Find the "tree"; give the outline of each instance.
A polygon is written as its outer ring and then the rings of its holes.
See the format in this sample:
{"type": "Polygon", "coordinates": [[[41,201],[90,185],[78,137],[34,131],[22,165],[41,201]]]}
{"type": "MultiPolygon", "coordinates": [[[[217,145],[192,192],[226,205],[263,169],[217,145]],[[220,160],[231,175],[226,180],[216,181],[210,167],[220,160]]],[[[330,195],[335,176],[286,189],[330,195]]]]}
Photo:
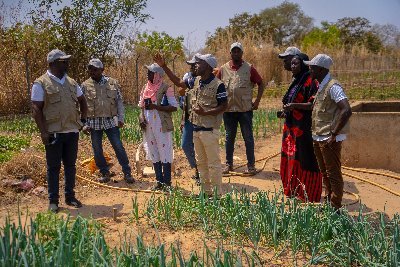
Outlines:
{"type": "Polygon", "coordinates": [[[264,9],[259,15],[263,26],[272,28],[273,30],[272,38],[275,44],[280,45],[287,45],[296,43],[301,40],[303,36],[311,30],[313,26],[313,19],[310,17],[304,14],[299,5],[299,4],[292,3],[285,1],[280,5],[276,7],[264,9]]]}
{"type": "Polygon", "coordinates": [[[378,36],[380,40],[384,45],[394,47],[400,47],[400,41],[399,43],[400,37],[400,31],[398,27],[392,24],[388,24],[382,25],[376,24],[372,26],[371,31],[372,32],[377,36],[378,36]]]}
{"type": "Polygon", "coordinates": [[[173,57],[179,56],[184,57],[184,52],[183,45],[184,37],[180,36],[176,38],[171,37],[171,36],[164,32],[158,32],[154,31],[150,33],[145,32],[138,35],[137,39],[134,43],[137,53],[141,53],[153,55],[156,53],[160,52],[164,55],[166,59],[175,58],[173,57]]]}
{"type": "Polygon", "coordinates": [[[322,27],[320,28],[316,27],[306,34],[301,43],[303,48],[306,49],[310,47],[318,45],[322,47],[333,48],[340,48],[342,45],[341,38],[340,40],[341,35],[340,31],[336,25],[329,23],[325,21],[321,23],[322,27]]]}
{"type": "Polygon", "coordinates": [[[148,0],[72,0],[70,6],[61,6],[63,0],[30,0],[37,6],[31,13],[34,24],[40,28],[48,24],[59,38],[53,43],[51,48],[57,47],[72,55],[71,64],[75,66],[71,70],[73,76],[79,80],[86,76],[86,66],[89,59],[93,57],[98,57],[103,60],[107,60],[107,56],[115,55],[118,45],[122,40],[119,30],[130,20],[135,23],[144,22],[151,16],[143,13],[148,0]],[[47,16],[43,16],[43,9],[46,9],[47,16]]]}
{"type": "Polygon", "coordinates": [[[338,28],[340,30],[342,42],[347,50],[354,46],[363,46],[367,48],[370,52],[377,53],[382,47],[382,43],[378,36],[371,31],[371,27],[369,19],[358,17],[354,18],[346,17],[338,20],[335,24],[338,28]]]}
{"type": "Polygon", "coordinates": [[[313,26],[312,22],[312,18],[305,15],[298,4],[296,4],[285,1],[280,5],[276,7],[264,9],[261,13],[252,15],[246,12],[236,15],[231,19],[229,21],[229,26],[222,28],[217,28],[214,34],[208,38],[206,43],[208,47],[214,43],[218,43],[218,39],[228,36],[234,39],[239,39],[248,34],[266,39],[271,38],[276,45],[283,45],[294,44],[301,40],[303,36],[311,30],[313,26]]]}

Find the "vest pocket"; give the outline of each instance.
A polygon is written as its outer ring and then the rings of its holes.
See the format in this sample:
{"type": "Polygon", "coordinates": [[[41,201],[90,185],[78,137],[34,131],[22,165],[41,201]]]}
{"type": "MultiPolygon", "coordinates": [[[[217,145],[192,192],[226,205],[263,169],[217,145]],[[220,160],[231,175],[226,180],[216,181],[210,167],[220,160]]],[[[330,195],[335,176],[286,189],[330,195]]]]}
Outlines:
{"type": "Polygon", "coordinates": [[[48,98],[50,103],[53,104],[61,101],[61,95],[58,91],[57,93],[48,94],[48,98]]]}
{"type": "Polygon", "coordinates": [[[117,95],[117,91],[115,90],[108,90],[107,88],[106,93],[107,91],[107,96],[110,98],[116,99],[117,95]]]}

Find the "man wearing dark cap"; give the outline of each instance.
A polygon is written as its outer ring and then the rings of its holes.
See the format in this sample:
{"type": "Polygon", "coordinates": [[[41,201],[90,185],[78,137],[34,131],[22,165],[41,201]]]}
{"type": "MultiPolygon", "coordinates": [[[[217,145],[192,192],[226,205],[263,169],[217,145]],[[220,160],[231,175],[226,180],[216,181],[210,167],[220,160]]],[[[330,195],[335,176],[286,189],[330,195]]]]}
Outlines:
{"type": "Polygon", "coordinates": [[[216,76],[223,81],[227,89],[228,97],[228,105],[227,109],[223,115],[224,124],[226,131],[226,138],[225,142],[226,154],[226,165],[223,173],[228,173],[233,170],[233,159],[234,147],[238,124],[239,124],[245,144],[247,160],[247,169],[245,173],[252,175],[256,174],[254,150],[254,141],[252,125],[253,114],[253,110],[257,110],[265,87],[262,79],[255,68],[250,64],[242,59],[243,55],[243,47],[241,43],[235,42],[230,47],[231,60],[222,66],[216,76]],[[252,99],[254,85],[258,84],[258,89],[257,96],[254,103],[252,99]]]}
{"type": "Polygon", "coordinates": [[[99,169],[101,177],[97,180],[101,183],[106,183],[110,181],[110,174],[109,167],[104,156],[103,151],[102,142],[103,132],[105,132],[115,152],[116,156],[124,174],[124,180],[128,183],[133,183],[134,180],[131,174],[131,169],[128,158],[120,137],[120,128],[124,126],[124,110],[123,101],[119,85],[115,79],[103,75],[104,67],[102,62],[98,59],[90,59],[88,66],[88,70],[90,78],[82,83],[82,88],[87,100],[88,106],[88,116],[84,131],[91,134],[92,146],[96,165],[99,169]]]}
{"type": "Polygon", "coordinates": [[[284,69],[291,72],[291,61],[294,56],[300,54],[301,52],[297,47],[291,46],[286,49],[284,53],[280,53],[279,56],[283,61],[283,63],[284,69]]]}
{"type": "Polygon", "coordinates": [[[48,209],[53,212],[58,212],[59,198],[59,176],[62,160],[64,167],[65,193],[65,200],[66,204],[78,208],[83,204],[75,197],[74,186],[75,188],[76,163],[78,147],[79,131],[82,127],[87,115],[87,104],[81,89],[75,80],[74,80],[67,75],[69,59],[71,56],[66,54],[62,51],[56,49],[48,53],[47,60],[49,67],[46,73],[34,81],[32,88],[31,95],[33,117],[39,129],[42,141],[45,146],[47,167],[47,172],[48,194],[50,204],[48,209]]]}
{"type": "Polygon", "coordinates": [[[344,184],[341,169],[341,153],[342,141],[344,141],[349,130],[349,126],[348,122],[352,112],[346,95],[342,87],[339,82],[331,77],[329,70],[334,61],[326,54],[319,54],[310,61],[304,61],[305,64],[310,66],[310,71],[311,77],[319,82],[319,88],[314,100],[312,116],[312,135],[315,155],[317,159],[319,168],[323,176],[323,181],[325,188],[325,200],[329,203],[340,213],[339,209],[342,207],[343,188],[344,184]]]}

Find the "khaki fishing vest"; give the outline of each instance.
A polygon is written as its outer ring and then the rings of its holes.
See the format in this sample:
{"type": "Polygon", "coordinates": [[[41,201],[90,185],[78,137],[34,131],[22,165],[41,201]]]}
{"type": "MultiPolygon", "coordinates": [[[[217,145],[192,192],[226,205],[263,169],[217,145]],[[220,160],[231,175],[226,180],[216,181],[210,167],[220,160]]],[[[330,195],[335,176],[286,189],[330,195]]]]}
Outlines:
{"type": "Polygon", "coordinates": [[[92,118],[97,117],[113,117],[117,115],[117,85],[116,80],[110,78],[105,84],[101,85],[97,83],[91,78],[90,78],[83,82],[82,86],[85,87],[85,96],[87,100],[88,108],[88,117],[92,118]]]}
{"type": "Polygon", "coordinates": [[[228,62],[221,67],[221,73],[222,81],[225,85],[227,89],[228,97],[228,107],[226,112],[244,112],[252,110],[252,93],[254,85],[250,79],[250,75],[251,66],[248,62],[243,62],[242,66],[236,71],[232,70],[228,62]]]}
{"type": "Polygon", "coordinates": [[[50,78],[47,73],[35,80],[35,82],[41,85],[44,90],[44,105],[43,110],[47,131],[51,133],[61,132],[80,129],[82,126],[80,119],[79,103],[76,94],[77,86],[77,82],[70,77],[66,76],[64,84],[62,85],[50,78]]]}
{"type": "MultiPolygon", "coordinates": [[[[330,92],[330,88],[335,84],[339,84],[336,80],[332,79],[325,85],[325,87],[318,91],[315,97],[313,109],[312,114],[312,134],[320,136],[330,135],[332,131],[338,117],[339,109],[336,102],[331,99],[330,92]]],[[[348,133],[349,129],[349,122],[341,129],[341,130],[338,134],[343,134],[348,133]]]]}
{"type": "MultiPolygon", "coordinates": [[[[206,111],[217,107],[218,103],[216,98],[217,94],[217,90],[219,86],[222,82],[218,78],[214,78],[210,83],[201,88],[200,87],[200,77],[195,81],[194,88],[190,90],[191,92],[191,106],[195,107],[199,105],[206,111]]],[[[195,125],[201,127],[219,129],[222,122],[222,113],[216,115],[209,115],[203,116],[198,114],[194,112],[190,112],[190,121],[195,125]]]]}
{"type": "MultiPolygon", "coordinates": [[[[173,131],[173,125],[172,116],[172,112],[158,111],[159,116],[161,121],[162,128],[162,132],[168,132],[173,131]]],[[[163,82],[156,94],[157,103],[155,104],[160,105],[161,105],[162,100],[164,93],[165,95],[169,86],[167,84],[163,82]]]]}

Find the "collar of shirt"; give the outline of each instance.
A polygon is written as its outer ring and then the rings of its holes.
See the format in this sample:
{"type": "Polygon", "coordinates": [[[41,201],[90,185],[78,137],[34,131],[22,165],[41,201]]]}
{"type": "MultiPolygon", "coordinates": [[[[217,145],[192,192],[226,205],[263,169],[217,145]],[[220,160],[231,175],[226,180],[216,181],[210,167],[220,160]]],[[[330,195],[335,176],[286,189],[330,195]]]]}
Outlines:
{"type": "Polygon", "coordinates": [[[205,85],[210,83],[215,77],[212,73],[211,76],[207,79],[203,81],[204,80],[201,80],[199,81],[200,85],[200,87],[206,86],[205,85]]]}
{"type": "Polygon", "coordinates": [[[94,80],[93,80],[94,82],[100,85],[104,85],[109,79],[110,78],[104,75],[103,74],[101,78],[98,82],[94,80]]]}
{"type": "Polygon", "coordinates": [[[231,60],[229,63],[231,69],[236,71],[242,66],[244,61],[242,60],[239,64],[235,65],[233,61],[231,60]]]}
{"type": "Polygon", "coordinates": [[[66,74],[60,79],[51,73],[50,70],[47,70],[47,73],[50,78],[62,85],[64,84],[66,76],[66,74]]]}
{"type": "Polygon", "coordinates": [[[324,87],[328,82],[329,81],[331,76],[329,72],[324,78],[319,85],[318,91],[319,89],[319,91],[323,89],[321,88],[325,88],[324,87]]]}

